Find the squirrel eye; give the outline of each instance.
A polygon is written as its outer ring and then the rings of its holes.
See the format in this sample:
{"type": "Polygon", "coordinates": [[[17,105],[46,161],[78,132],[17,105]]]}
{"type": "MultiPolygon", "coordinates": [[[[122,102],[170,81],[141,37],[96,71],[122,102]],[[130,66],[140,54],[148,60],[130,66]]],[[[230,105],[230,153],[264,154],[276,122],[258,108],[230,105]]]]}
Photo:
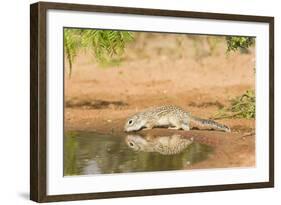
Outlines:
{"type": "Polygon", "coordinates": [[[131,120],[127,123],[131,124],[132,122],[132,120],[131,120]]]}

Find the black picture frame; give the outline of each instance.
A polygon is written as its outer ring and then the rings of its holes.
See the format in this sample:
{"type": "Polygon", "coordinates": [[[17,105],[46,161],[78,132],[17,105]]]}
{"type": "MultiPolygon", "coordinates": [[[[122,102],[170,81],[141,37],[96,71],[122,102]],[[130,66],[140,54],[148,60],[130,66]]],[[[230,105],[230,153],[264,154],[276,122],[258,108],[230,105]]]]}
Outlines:
{"type": "Polygon", "coordinates": [[[30,199],[37,202],[51,202],[56,201],[79,200],[107,198],[139,196],[151,195],[170,194],[217,191],[243,189],[274,187],[274,17],[256,16],[227,14],[196,12],[151,9],[118,7],[89,5],[60,3],[38,2],[30,6],[30,199]],[[46,140],[47,93],[46,91],[47,87],[46,76],[47,72],[46,63],[46,41],[47,37],[46,30],[46,12],[50,9],[72,11],[99,12],[111,13],[130,14],[177,17],[190,18],[209,19],[254,22],[261,22],[269,24],[269,88],[269,129],[269,181],[263,182],[205,186],[187,187],[141,190],[121,191],[97,193],[58,195],[47,195],[46,189],[47,185],[46,180],[47,176],[46,145],[46,140]]]}

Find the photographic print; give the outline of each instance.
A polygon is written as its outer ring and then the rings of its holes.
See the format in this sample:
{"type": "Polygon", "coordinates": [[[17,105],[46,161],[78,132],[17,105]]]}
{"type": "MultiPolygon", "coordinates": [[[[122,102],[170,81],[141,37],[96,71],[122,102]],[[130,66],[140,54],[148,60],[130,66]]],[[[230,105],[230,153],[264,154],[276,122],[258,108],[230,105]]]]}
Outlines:
{"type": "Polygon", "coordinates": [[[92,5],[41,2],[30,5],[30,21],[30,200],[45,202],[185,193],[274,187],[274,17],[197,12],[92,5]]]}
{"type": "Polygon", "coordinates": [[[129,31],[64,28],[64,172],[65,176],[178,170],[187,170],[242,167],[255,167],[255,37],[239,36],[221,36],[211,35],[146,32],[142,31],[134,32],[129,31]]]}

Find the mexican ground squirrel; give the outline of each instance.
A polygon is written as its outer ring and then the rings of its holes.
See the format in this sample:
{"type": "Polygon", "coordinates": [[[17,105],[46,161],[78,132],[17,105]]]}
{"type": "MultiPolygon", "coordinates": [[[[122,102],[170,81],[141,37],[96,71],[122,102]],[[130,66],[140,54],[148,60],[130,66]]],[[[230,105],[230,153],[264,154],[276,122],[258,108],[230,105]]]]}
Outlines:
{"type": "Polygon", "coordinates": [[[128,132],[132,131],[136,131],[140,130],[144,128],[147,129],[151,129],[155,127],[167,127],[170,129],[177,129],[190,130],[190,127],[200,127],[228,132],[230,132],[230,128],[227,126],[216,122],[212,120],[203,119],[193,116],[188,112],[177,106],[171,105],[164,105],[166,106],[153,107],[143,111],[135,114],[127,119],[126,123],[124,127],[124,131],[128,132]]]}

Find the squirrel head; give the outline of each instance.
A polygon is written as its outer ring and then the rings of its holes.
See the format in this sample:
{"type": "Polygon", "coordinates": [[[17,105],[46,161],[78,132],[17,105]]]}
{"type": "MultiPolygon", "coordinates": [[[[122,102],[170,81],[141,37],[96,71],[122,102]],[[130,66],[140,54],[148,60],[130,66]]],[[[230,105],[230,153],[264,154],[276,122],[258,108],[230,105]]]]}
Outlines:
{"type": "Polygon", "coordinates": [[[145,124],[144,122],[139,115],[134,115],[130,117],[129,117],[126,122],[124,127],[124,131],[126,132],[137,131],[141,129],[144,125],[145,124]]]}

